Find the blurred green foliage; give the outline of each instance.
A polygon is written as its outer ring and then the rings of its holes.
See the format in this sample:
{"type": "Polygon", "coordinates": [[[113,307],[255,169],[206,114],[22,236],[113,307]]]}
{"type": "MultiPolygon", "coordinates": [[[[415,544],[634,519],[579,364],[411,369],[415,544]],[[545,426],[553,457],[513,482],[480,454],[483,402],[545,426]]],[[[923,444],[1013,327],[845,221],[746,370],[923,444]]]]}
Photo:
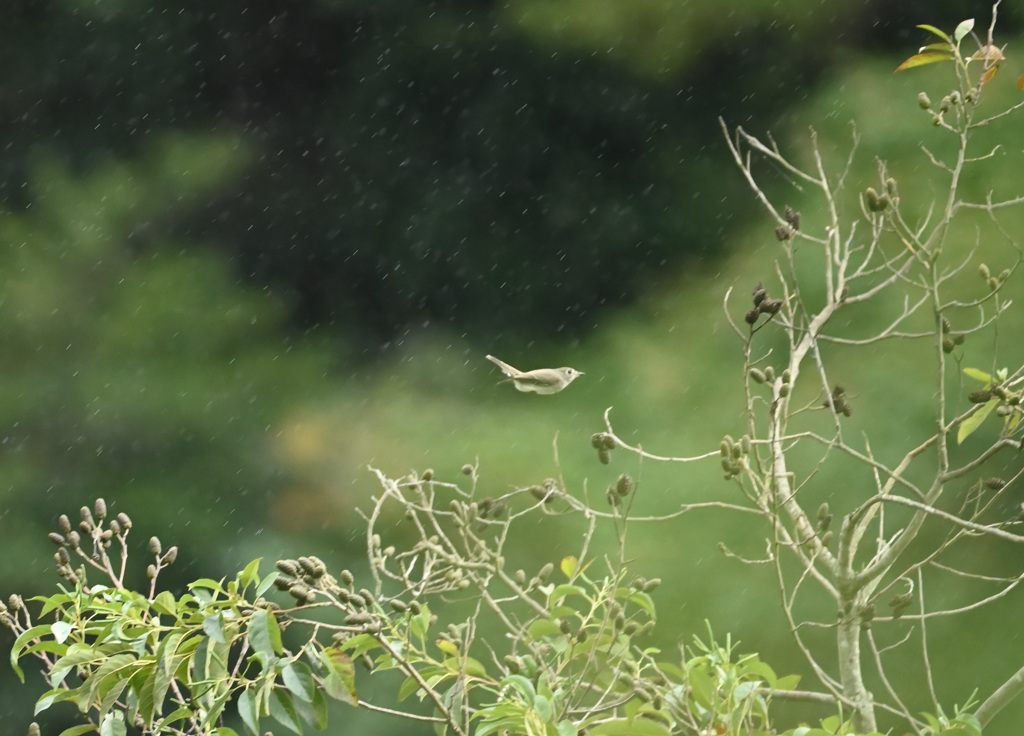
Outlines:
{"type": "MultiPolygon", "coordinates": [[[[236,140],[222,135],[157,140],[138,164],[111,161],[79,177],[51,158],[38,164],[32,208],[0,217],[0,238],[9,245],[2,251],[3,295],[0,324],[4,345],[0,404],[7,517],[3,536],[17,549],[54,518],[56,505],[74,507],[98,495],[130,502],[141,523],[171,529],[190,527],[191,555],[208,556],[237,543],[237,535],[264,524],[272,490],[286,482],[267,453],[273,416],[308,393],[324,375],[327,360],[304,345],[295,345],[282,333],[283,307],[265,294],[239,284],[219,256],[168,236],[162,225],[235,173],[244,156],[236,140]]],[[[9,570],[5,585],[30,586],[47,564],[43,561],[9,570]]]]}

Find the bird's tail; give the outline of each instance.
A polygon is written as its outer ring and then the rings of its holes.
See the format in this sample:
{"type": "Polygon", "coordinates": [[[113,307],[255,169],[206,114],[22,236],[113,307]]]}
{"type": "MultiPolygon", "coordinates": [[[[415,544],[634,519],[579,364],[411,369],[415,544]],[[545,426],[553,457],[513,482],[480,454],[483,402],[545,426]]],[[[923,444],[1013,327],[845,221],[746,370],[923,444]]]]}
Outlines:
{"type": "Polygon", "coordinates": [[[520,374],[522,372],[491,355],[487,355],[486,358],[492,362],[500,368],[506,376],[513,377],[520,374]]]}

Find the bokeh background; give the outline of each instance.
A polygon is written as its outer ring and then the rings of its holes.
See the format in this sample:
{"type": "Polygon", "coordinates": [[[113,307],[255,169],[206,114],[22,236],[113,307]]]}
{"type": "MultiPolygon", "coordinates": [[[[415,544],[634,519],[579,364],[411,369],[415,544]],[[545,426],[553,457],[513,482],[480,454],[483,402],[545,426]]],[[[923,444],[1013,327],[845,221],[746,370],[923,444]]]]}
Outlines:
{"type": "MultiPolygon", "coordinates": [[[[145,541],[152,533],[183,549],[166,585],[229,574],[252,558],[317,554],[334,567],[361,568],[360,518],[375,488],[369,465],[395,476],[427,467],[455,482],[464,463],[478,461],[483,484],[497,492],[557,475],[597,499],[621,471],[642,478],[639,512],[668,514],[684,501],[736,499],[714,460],[701,464],[641,467],[620,452],[605,468],[588,444],[607,406],[621,435],[660,455],[693,455],[715,449],[724,433],[742,434],[741,347],[722,316],[722,295],[735,288],[737,317],[757,280],[771,284],[778,250],[771,228],[727,154],[717,118],[774,136],[798,160],[809,161],[808,128],[814,125],[827,160],[844,161],[855,122],[862,140],[846,206],[875,178],[875,156],[889,161],[909,209],[922,215],[946,182],[928,164],[920,146],[941,154],[950,144],[915,104],[919,90],[940,99],[948,83],[938,67],[893,76],[894,66],[929,40],[915,23],[951,29],[966,16],[988,25],[987,3],[652,0],[275,1],[7,0],[0,25],[0,533],[0,590],[31,595],[53,589],[52,549],[45,532],[99,495],[134,518],[140,583],[145,541]],[[524,369],[568,363],[588,374],[562,395],[541,398],[498,387],[488,352],[524,369]]],[[[635,572],[660,578],[661,645],[669,649],[711,626],[785,672],[807,673],[785,630],[769,572],[722,557],[717,542],[754,557],[764,550],[764,530],[722,513],[637,528],[630,547],[635,572]]],[[[850,351],[836,357],[859,404],[849,426],[886,455],[930,431],[927,351],[850,351]]],[[[928,630],[944,706],[963,703],[976,686],[984,694],[1024,663],[1019,598],[1009,597],[971,617],[937,622],[928,630]]],[[[975,196],[1021,194],[1021,121],[1012,118],[984,133],[1002,150],[964,183],[975,196]]],[[[1010,3],[1000,8],[999,37],[1011,43],[989,109],[1015,102],[1021,10],[1010,3]]],[[[1019,315],[1001,327],[1001,342],[965,346],[965,365],[1016,365],[1024,358],[1019,315]]],[[[7,673],[0,682],[0,731],[21,733],[40,688],[22,687],[7,673]]],[[[524,567],[578,551],[579,529],[567,521],[522,545],[524,567]]],[[[842,514],[870,490],[839,466],[808,491],[842,514]]],[[[996,273],[1016,258],[995,230],[972,221],[950,250],[962,254],[977,239],[996,273]]],[[[332,721],[331,733],[413,733],[408,723],[349,711],[332,721]]],[[[768,191],[802,212],[806,229],[821,223],[817,203],[766,169],[768,191]]],[[[963,564],[1013,574],[1016,550],[983,548],[963,564]]],[[[892,304],[883,302],[850,314],[852,330],[878,324],[892,304]]],[[[1013,734],[1024,707],[995,723],[990,733],[1013,734]]],[[[43,727],[56,734],[74,714],[47,713],[43,727]]],[[[1002,227],[1021,232],[1021,215],[1006,214],[1002,227]]],[[[984,283],[965,277],[965,292],[979,295],[984,283]]],[[[1005,514],[1015,513],[1020,493],[1007,495],[1005,514]]],[[[923,688],[913,711],[931,708],[923,688]]]]}

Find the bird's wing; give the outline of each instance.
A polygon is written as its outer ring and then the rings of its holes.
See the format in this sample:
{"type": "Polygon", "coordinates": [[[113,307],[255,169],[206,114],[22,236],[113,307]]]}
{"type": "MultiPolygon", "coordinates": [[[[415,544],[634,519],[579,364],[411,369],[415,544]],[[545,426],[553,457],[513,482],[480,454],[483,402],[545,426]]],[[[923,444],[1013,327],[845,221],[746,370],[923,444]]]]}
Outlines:
{"type": "Polygon", "coordinates": [[[516,383],[522,385],[530,385],[543,387],[547,387],[557,385],[560,377],[555,372],[546,370],[535,370],[537,371],[523,372],[519,373],[516,377],[516,383]]]}
{"type": "Polygon", "coordinates": [[[515,368],[491,355],[484,356],[499,367],[507,376],[512,377],[519,376],[522,372],[515,368]]]}

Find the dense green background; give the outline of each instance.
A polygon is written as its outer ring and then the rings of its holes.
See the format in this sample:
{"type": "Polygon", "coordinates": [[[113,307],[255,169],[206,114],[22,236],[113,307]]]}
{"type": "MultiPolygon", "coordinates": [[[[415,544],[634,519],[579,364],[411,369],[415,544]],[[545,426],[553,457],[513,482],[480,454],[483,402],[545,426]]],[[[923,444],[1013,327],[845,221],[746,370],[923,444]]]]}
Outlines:
{"type": "MultiPolygon", "coordinates": [[[[846,158],[851,120],[863,136],[852,193],[873,182],[875,155],[890,161],[907,205],[921,214],[940,187],[918,146],[941,152],[945,143],[914,102],[921,88],[938,100],[947,83],[937,68],[894,77],[891,68],[927,40],[913,26],[924,21],[946,28],[987,8],[950,1],[908,11],[902,3],[736,3],[519,0],[515,2],[144,2],[140,0],[13,0],[0,22],[0,336],[2,590],[35,594],[51,586],[49,531],[56,517],[100,496],[135,519],[140,548],[152,532],[183,548],[171,586],[200,575],[216,577],[253,558],[314,552],[336,566],[359,566],[359,507],[374,491],[368,463],[395,475],[432,466],[445,480],[478,458],[484,483],[499,491],[562,473],[571,487],[599,499],[606,484],[624,470],[642,478],[641,512],[669,512],[681,501],[736,498],[713,461],[700,465],[639,467],[623,455],[601,467],[588,443],[608,405],[620,433],[658,454],[693,455],[716,448],[723,433],[741,434],[740,348],[721,316],[722,295],[734,286],[736,315],[758,279],[770,281],[778,244],[725,153],[717,118],[766,132],[807,161],[807,126],[815,126],[830,160],[846,158]],[[568,363],[588,373],[565,394],[543,399],[496,387],[488,351],[524,368],[568,363]]],[[[667,579],[659,594],[666,646],[702,631],[705,617],[785,672],[799,670],[766,571],[721,558],[718,540],[751,557],[763,552],[762,530],[713,513],[635,530],[635,571],[667,579]]],[[[858,403],[850,431],[869,433],[874,447],[892,453],[929,428],[926,352],[836,354],[858,403]]],[[[1022,663],[1014,600],[1007,600],[975,617],[932,625],[945,707],[1000,681],[1022,663]]],[[[1005,149],[967,184],[975,195],[1020,193],[1020,122],[1015,118],[986,133],[1005,149]]],[[[1022,360],[1020,316],[1002,327],[1003,345],[967,345],[964,363],[1012,365],[1022,360]]],[[[812,489],[841,513],[866,492],[839,466],[812,489]]],[[[576,550],[578,531],[568,526],[522,546],[534,566],[576,550]]],[[[6,680],[1,690],[0,731],[21,732],[32,691],[6,680]]],[[[814,204],[767,171],[773,193],[803,211],[807,228],[820,224],[814,204]]],[[[346,716],[344,733],[409,732],[404,723],[346,716]]],[[[981,230],[985,257],[997,271],[1013,260],[993,230],[981,230]]],[[[883,302],[850,315],[851,331],[866,330],[894,305],[883,302]]],[[[999,93],[1013,102],[1012,80],[1022,72],[1011,43],[999,93]]],[[[999,15],[1004,38],[1018,31],[1020,11],[1007,5],[999,15]]],[[[984,550],[975,564],[1012,563],[1006,550],[984,550]]],[[[973,221],[958,242],[974,242],[973,221]]],[[[965,276],[967,294],[984,285],[965,276]]]]}

